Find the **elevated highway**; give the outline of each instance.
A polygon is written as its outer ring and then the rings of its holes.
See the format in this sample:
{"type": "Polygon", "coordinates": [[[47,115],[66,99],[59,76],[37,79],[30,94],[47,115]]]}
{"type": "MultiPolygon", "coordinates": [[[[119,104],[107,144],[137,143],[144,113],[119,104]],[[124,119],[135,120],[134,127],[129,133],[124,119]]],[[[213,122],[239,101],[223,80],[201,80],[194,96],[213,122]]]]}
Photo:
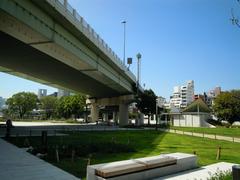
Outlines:
{"type": "MultiPolygon", "coordinates": [[[[95,108],[100,105],[104,101],[106,106],[107,98],[112,105],[119,105],[120,116],[119,117],[123,126],[128,121],[122,119],[127,117],[126,112],[128,103],[131,102],[136,91],[136,79],[132,72],[127,69],[127,68],[118,57],[104,41],[76,11],[67,2],[67,0],[1,0],[0,3],[0,64],[0,71],[15,75],[51,86],[87,94],[91,97],[91,102],[95,108]]],[[[96,113],[91,117],[99,117],[96,113]]],[[[93,113],[98,111],[93,109],[93,113]]]]}

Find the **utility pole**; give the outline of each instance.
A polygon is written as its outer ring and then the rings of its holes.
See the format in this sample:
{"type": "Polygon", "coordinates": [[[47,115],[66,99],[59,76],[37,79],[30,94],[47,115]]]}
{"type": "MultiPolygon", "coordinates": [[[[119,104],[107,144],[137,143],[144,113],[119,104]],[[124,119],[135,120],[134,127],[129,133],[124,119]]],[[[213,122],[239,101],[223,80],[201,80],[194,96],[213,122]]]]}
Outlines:
{"type": "Polygon", "coordinates": [[[122,23],[124,26],[124,34],[123,41],[124,39],[123,48],[123,62],[125,66],[125,51],[126,37],[126,21],[122,21],[122,23]]]}

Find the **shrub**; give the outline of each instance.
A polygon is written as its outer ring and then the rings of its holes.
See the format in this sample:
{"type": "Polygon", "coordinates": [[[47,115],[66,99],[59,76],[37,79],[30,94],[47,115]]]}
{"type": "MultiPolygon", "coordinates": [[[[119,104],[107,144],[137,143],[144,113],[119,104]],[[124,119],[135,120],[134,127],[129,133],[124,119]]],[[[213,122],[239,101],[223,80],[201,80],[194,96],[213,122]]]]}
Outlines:
{"type": "Polygon", "coordinates": [[[209,173],[211,176],[212,177],[208,178],[208,180],[232,180],[232,174],[230,170],[228,171],[224,171],[216,170],[218,171],[214,174],[209,173]]]}

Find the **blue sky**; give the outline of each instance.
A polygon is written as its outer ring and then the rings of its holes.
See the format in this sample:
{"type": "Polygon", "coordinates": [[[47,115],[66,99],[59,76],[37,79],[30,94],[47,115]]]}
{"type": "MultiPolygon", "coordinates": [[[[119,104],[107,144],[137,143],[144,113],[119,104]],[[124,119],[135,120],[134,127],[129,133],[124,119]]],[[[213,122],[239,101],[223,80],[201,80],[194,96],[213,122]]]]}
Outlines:
{"type": "MultiPolygon", "coordinates": [[[[195,81],[195,89],[196,93],[201,93],[209,90],[217,86],[221,86],[223,90],[235,89],[240,88],[240,53],[239,49],[240,45],[240,29],[230,23],[231,13],[233,7],[236,13],[240,18],[240,4],[238,5],[236,0],[129,0],[69,0],[70,3],[78,12],[95,30],[122,59],[123,55],[123,26],[120,21],[126,20],[126,57],[134,57],[134,63],[130,69],[136,74],[136,55],[139,51],[142,55],[142,59],[141,82],[146,84],[146,88],[152,88],[156,94],[169,98],[174,85],[182,84],[186,81],[192,79],[195,81]]],[[[37,88],[45,88],[45,86],[1,73],[0,74],[0,96],[7,97],[18,91],[30,91],[37,92],[37,88]]],[[[52,93],[55,89],[47,87],[52,93]]]]}

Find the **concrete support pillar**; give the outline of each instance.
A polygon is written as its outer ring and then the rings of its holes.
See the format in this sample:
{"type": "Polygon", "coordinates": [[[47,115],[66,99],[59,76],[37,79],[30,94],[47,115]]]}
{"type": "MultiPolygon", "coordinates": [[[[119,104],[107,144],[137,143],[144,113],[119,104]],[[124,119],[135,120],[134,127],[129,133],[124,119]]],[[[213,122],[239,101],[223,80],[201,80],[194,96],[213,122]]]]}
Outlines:
{"type": "Polygon", "coordinates": [[[103,118],[105,122],[108,122],[109,118],[108,120],[108,112],[106,112],[103,114],[103,118]]]}
{"type": "MultiPolygon", "coordinates": [[[[87,99],[87,104],[92,104],[91,115],[92,122],[98,120],[99,111],[96,105],[101,106],[119,106],[119,111],[118,116],[114,112],[114,119],[115,123],[118,119],[119,120],[119,124],[120,126],[124,126],[129,124],[128,119],[128,105],[134,101],[135,100],[135,96],[133,95],[123,95],[123,96],[107,98],[99,98],[101,99],[91,98],[87,99]]],[[[116,111],[115,108],[114,111],[116,111]]]]}
{"type": "Polygon", "coordinates": [[[165,122],[166,126],[168,123],[167,119],[167,115],[165,113],[165,122]]]}
{"type": "Polygon", "coordinates": [[[88,121],[88,115],[86,111],[84,114],[84,122],[87,123],[88,121]]]}
{"type": "Polygon", "coordinates": [[[142,113],[140,113],[139,121],[139,125],[144,125],[144,114],[142,113]]]}
{"type": "Polygon", "coordinates": [[[99,120],[99,106],[98,108],[97,104],[93,103],[91,109],[91,122],[95,122],[99,120]]]}
{"type": "Polygon", "coordinates": [[[140,112],[138,112],[135,122],[135,125],[138,126],[144,125],[144,114],[140,112]]]}
{"type": "Polygon", "coordinates": [[[113,120],[115,125],[119,124],[118,123],[118,114],[115,110],[113,113],[113,120]]]}
{"type": "Polygon", "coordinates": [[[138,126],[139,122],[139,116],[138,113],[135,119],[135,126],[138,126]]]}
{"type": "Polygon", "coordinates": [[[128,125],[128,104],[120,104],[119,107],[119,125],[122,126],[128,125]]]}

